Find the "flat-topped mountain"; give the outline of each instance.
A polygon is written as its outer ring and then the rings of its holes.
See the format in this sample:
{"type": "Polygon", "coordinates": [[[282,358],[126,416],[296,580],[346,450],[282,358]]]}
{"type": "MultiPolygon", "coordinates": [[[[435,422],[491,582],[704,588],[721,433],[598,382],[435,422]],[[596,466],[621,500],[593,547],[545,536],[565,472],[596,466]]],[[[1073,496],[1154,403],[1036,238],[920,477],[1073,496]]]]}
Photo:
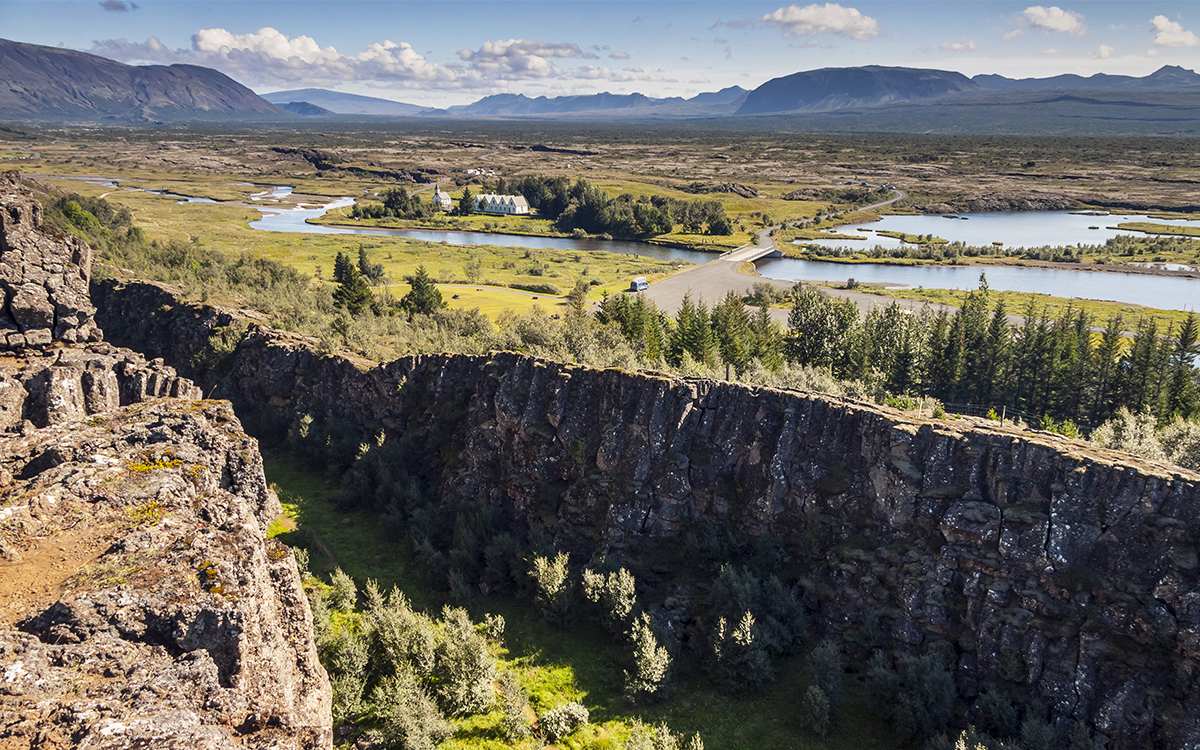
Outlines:
{"type": "Polygon", "coordinates": [[[981,87],[960,73],[938,70],[875,66],[851,68],[828,68],[797,73],[769,81],[749,93],[736,114],[741,115],[774,112],[829,110],[923,100],[977,90],[981,87]]]}
{"type": "Polygon", "coordinates": [[[233,79],[213,69],[184,64],[132,66],[87,53],[0,39],[0,112],[6,118],[61,121],[132,121],[267,118],[289,119],[295,116],[270,103],[233,79]]]}
{"type": "Polygon", "coordinates": [[[338,92],[314,88],[301,89],[273,92],[261,95],[263,99],[280,106],[302,102],[325,109],[330,113],[348,115],[376,115],[407,116],[419,114],[428,108],[421,106],[375,97],[338,92]]]}

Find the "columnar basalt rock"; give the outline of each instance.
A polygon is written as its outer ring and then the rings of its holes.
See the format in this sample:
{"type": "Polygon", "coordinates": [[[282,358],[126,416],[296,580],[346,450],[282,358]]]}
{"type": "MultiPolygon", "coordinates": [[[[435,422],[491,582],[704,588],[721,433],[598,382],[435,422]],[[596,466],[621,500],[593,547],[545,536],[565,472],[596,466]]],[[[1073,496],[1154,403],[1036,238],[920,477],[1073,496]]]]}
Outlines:
{"type": "Polygon", "coordinates": [[[53,341],[72,343],[100,340],[102,334],[94,322],[95,310],[89,299],[91,250],[87,243],[75,237],[50,230],[42,225],[42,208],[14,171],[0,174],[0,272],[0,294],[4,295],[0,309],[0,350],[48,346],[53,341]]]}
{"type": "MultiPolygon", "coordinates": [[[[600,556],[643,570],[677,570],[689,564],[687,536],[719,535],[776,548],[804,566],[803,596],[827,636],[874,633],[881,645],[901,653],[941,652],[953,665],[960,693],[971,697],[988,684],[1008,684],[1047,705],[1063,738],[1080,721],[1110,748],[1191,747],[1200,743],[1200,475],[1044,433],[1004,429],[982,420],[918,420],[878,406],[812,394],[565,365],[505,352],[486,356],[415,355],[382,365],[319,355],[307,338],[253,325],[211,384],[250,413],[294,425],[303,417],[352,448],[382,432],[426,447],[445,498],[485,499],[515,522],[543,524],[580,564],[600,556]]],[[[237,315],[171,301],[171,291],[147,284],[109,284],[100,292],[110,331],[182,367],[202,350],[216,320],[233,320],[237,315]],[[179,330],[169,341],[148,331],[179,330]]]]}

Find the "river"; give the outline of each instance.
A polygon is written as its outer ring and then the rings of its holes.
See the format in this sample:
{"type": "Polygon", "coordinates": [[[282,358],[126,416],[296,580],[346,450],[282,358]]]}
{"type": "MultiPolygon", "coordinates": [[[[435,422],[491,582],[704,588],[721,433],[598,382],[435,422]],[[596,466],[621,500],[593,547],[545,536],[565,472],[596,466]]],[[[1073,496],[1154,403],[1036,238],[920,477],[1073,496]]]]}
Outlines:
{"type": "MultiPolygon", "coordinates": [[[[1200,280],[1149,275],[1002,266],[913,266],[819,262],[785,258],[757,261],[758,272],[764,277],[793,281],[824,281],[843,282],[852,277],[860,282],[897,284],[913,287],[967,290],[977,288],[980,272],[985,272],[992,290],[1031,292],[1063,297],[1106,300],[1165,309],[1196,310],[1200,299],[1200,280]]],[[[713,254],[628,242],[447,231],[334,227],[305,223],[308,219],[321,217],[328,209],[352,205],[354,199],[344,197],[322,208],[279,209],[263,206],[264,217],[249,224],[256,229],[287,232],[397,236],[456,245],[486,244],[540,249],[549,248],[590,251],[597,250],[701,264],[715,259],[713,254]]],[[[1039,220],[1046,220],[1047,229],[1037,237],[1057,237],[1055,244],[1075,244],[1092,238],[1088,226],[1120,221],[1151,220],[1144,217],[1085,216],[1060,212],[973,214],[967,220],[936,217],[885,217],[885,222],[895,219],[918,220],[901,224],[915,228],[898,230],[946,237],[942,223],[956,229],[968,225],[984,227],[981,231],[989,237],[1003,231],[1015,247],[1017,237],[1033,237],[1039,220]],[[1074,234],[1064,231],[1067,226],[1075,226],[1074,234]]]]}

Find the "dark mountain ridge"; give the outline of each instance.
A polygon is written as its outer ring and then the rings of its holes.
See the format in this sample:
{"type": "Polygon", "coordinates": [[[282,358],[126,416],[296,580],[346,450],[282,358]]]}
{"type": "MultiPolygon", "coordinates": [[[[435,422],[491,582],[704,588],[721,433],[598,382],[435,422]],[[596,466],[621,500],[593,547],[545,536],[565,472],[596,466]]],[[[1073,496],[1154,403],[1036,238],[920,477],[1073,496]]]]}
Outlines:
{"type": "Polygon", "coordinates": [[[86,53],[0,39],[0,110],[7,118],[37,120],[150,122],[168,120],[227,119],[290,119],[296,117],[256,95],[253,91],[216,70],[187,64],[133,66],[86,53]]]}
{"type": "Polygon", "coordinates": [[[737,111],[738,115],[793,111],[819,111],[869,106],[936,98],[953,94],[978,90],[980,86],[960,73],[939,70],[876,66],[866,66],[855,68],[830,68],[801,72],[768,81],[748,94],[745,101],[737,111]]]}

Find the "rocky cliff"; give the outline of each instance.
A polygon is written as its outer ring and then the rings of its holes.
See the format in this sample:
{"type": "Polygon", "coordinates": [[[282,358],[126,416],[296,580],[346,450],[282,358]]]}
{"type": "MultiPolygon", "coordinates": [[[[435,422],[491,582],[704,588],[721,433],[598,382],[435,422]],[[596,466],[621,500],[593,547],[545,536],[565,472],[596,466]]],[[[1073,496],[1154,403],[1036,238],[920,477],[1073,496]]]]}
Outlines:
{"type": "Polygon", "coordinates": [[[319,748],[331,746],[329,685],[314,646],[311,616],[295,563],[286,547],[266,539],[266,528],[280,511],[279,501],[267,487],[256,442],[244,434],[228,403],[200,400],[200,389],[169,366],[99,341],[86,286],[90,251],[79,241],[40,230],[38,214],[15,179],[0,188],[0,286],[6,290],[6,309],[22,330],[6,335],[8,350],[0,352],[0,748],[319,748]],[[41,289],[40,305],[23,306],[25,288],[41,289]],[[44,310],[45,318],[29,324],[26,309],[44,310]]]}
{"type": "MultiPolygon", "coordinates": [[[[939,652],[953,664],[960,694],[970,698],[988,684],[1006,684],[1049,705],[1062,739],[1080,721],[1111,748],[1196,746],[1200,741],[1200,568],[1200,476],[1043,433],[1006,430],[967,420],[917,420],[875,405],[711,381],[692,381],[551,363],[515,354],[409,357],[381,365],[317,355],[311,341],[252,324],[236,349],[224,350],[218,369],[201,374],[242,408],[294,426],[301,419],[352,448],[378,434],[411,436],[440,470],[442,496],[486,500],[516,521],[542,524],[579,563],[606,555],[642,570],[680,571],[688,565],[689,535],[722,535],[778,550],[805,568],[799,586],[821,629],[828,635],[873,633],[898,653],[939,652]]],[[[96,293],[108,333],[178,365],[206,360],[236,315],[176,301],[170,290],[152,285],[109,283],[96,293]]]]}

